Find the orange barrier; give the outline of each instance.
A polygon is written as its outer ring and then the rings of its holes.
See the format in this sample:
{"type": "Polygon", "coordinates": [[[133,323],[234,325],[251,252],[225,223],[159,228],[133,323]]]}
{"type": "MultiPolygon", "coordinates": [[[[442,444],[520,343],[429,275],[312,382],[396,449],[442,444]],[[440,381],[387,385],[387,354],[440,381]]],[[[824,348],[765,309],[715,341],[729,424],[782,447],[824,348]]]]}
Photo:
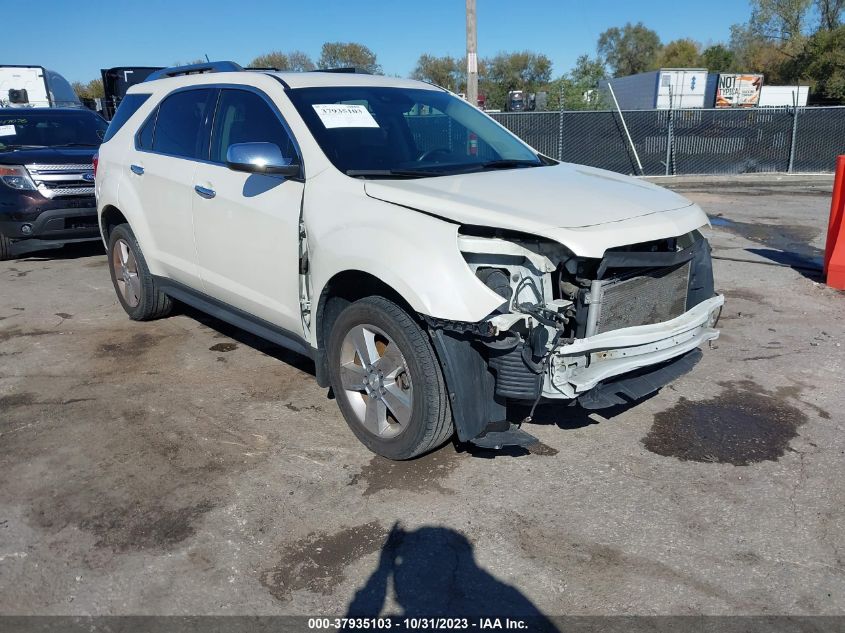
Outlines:
{"type": "Polygon", "coordinates": [[[845,154],[837,158],[834,184],[824,260],[824,271],[828,285],[837,289],[845,290],[845,217],[845,166],[845,154]]]}

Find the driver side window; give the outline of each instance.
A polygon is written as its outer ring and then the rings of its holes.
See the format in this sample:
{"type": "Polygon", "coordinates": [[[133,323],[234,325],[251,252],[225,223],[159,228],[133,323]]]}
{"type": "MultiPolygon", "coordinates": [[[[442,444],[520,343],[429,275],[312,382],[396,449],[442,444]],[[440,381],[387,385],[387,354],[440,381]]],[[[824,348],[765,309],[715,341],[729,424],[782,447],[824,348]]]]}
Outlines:
{"type": "Polygon", "coordinates": [[[251,91],[232,89],[223,89],[220,96],[212,130],[210,160],[217,163],[225,163],[228,148],[231,144],[253,142],[267,142],[276,144],[280,149],[283,156],[292,160],[296,160],[296,152],[292,140],[275,112],[262,97],[251,91]]]}

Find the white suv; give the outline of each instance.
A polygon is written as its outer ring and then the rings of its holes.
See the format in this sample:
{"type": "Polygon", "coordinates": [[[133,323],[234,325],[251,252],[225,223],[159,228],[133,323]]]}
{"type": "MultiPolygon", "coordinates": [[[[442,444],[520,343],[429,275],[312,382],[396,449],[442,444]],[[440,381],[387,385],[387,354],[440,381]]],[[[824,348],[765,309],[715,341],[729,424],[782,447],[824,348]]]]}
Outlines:
{"type": "Polygon", "coordinates": [[[639,180],[542,156],[485,114],[446,90],[421,82],[355,73],[245,71],[229,62],[163,70],[129,90],[100,149],[96,177],[99,220],[119,301],[132,319],[143,320],[166,316],[176,299],[314,359],[318,384],[331,387],[351,431],[372,451],[392,459],[408,459],[441,445],[453,435],[488,448],[534,440],[507,420],[506,403],[577,399],[584,408],[607,407],[640,399],[690,369],[701,356],[698,346],[719,336],[715,326],[724,299],[714,293],[709,244],[697,230],[708,222],[701,209],[679,195],[639,180]]]}

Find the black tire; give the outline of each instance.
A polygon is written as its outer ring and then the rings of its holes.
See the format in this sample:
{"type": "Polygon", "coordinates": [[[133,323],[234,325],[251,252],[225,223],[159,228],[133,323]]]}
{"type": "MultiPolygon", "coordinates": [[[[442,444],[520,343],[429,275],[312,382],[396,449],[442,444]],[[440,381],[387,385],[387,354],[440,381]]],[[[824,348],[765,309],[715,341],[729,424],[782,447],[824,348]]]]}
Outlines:
{"type": "Polygon", "coordinates": [[[328,343],[329,378],[340,410],[354,434],[372,452],[392,460],[407,460],[430,451],[444,444],[455,433],[445,385],[439,363],[426,333],[401,307],[386,298],[373,296],[352,303],[339,315],[333,326],[328,343]],[[382,437],[371,432],[362,425],[350,401],[350,397],[367,397],[363,394],[349,393],[344,389],[341,379],[341,351],[344,339],[352,329],[364,325],[371,325],[383,331],[398,347],[404,357],[413,391],[410,420],[396,437],[382,437]]]}
{"type": "Polygon", "coordinates": [[[0,261],[7,261],[12,259],[12,243],[11,239],[4,235],[0,233],[0,261]]]}
{"type": "Polygon", "coordinates": [[[111,278],[120,304],[132,320],[140,321],[153,320],[167,316],[172,310],[172,300],[162,292],[149,270],[139,245],[128,223],[115,226],[110,235],[107,253],[111,278]],[[130,305],[119,286],[115,262],[115,250],[120,242],[127,244],[137,265],[137,277],[140,283],[140,288],[137,305],[130,305]]]}

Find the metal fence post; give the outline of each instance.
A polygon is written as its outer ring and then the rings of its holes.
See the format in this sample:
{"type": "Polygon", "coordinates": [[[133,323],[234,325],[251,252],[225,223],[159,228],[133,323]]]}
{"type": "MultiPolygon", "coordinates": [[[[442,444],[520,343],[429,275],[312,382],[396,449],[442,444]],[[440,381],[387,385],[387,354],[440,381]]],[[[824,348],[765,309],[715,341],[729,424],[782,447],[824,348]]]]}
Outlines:
{"type": "Polygon", "coordinates": [[[792,133],[790,147],[789,159],[787,172],[792,174],[794,165],[795,152],[797,137],[797,132],[799,108],[797,104],[797,93],[794,102],[795,104],[793,110],[793,120],[792,133]]]}
{"type": "Polygon", "coordinates": [[[667,141],[665,165],[665,175],[667,176],[671,175],[672,148],[673,140],[673,114],[672,91],[671,86],[669,86],[669,108],[667,118],[667,141]]]}
{"type": "Polygon", "coordinates": [[[563,116],[564,108],[563,89],[561,86],[559,96],[559,113],[558,111],[559,122],[558,155],[557,159],[562,161],[563,147],[563,116]]]}

